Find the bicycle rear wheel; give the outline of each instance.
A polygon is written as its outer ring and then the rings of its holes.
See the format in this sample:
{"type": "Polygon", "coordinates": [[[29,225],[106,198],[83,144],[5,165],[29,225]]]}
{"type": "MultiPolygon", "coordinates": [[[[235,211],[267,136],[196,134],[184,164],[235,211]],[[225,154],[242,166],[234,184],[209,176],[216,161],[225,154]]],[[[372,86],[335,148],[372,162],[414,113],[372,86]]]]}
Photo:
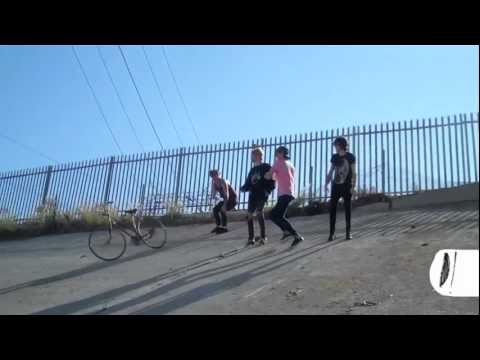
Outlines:
{"type": "Polygon", "coordinates": [[[106,261],[111,261],[115,260],[119,258],[125,253],[126,249],[126,239],[124,234],[118,230],[112,229],[113,230],[107,229],[101,230],[96,230],[91,232],[89,236],[88,244],[89,248],[94,255],[100,259],[106,261]]]}
{"type": "Polygon", "coordinates": [[[160,220],[154,219],[148,219],[148,224],[144,223],[143,219],[140,219],[138,225],[138,231],[144,243],[151,248],[156,249],[160,249],[166,244],[167,240],[167,230],[160,220]]]}

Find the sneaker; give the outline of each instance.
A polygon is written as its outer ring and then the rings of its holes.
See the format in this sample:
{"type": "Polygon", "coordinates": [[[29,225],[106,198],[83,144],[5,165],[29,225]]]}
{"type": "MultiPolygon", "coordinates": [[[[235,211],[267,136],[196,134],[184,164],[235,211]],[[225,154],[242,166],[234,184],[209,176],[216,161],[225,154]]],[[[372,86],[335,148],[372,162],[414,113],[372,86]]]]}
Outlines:
{"type": "Polygon", "coordinates": [[[346,240],[352,240],[352,236],[350,232],[347,232],[346,236],[346,240]]]}
{"type": "Polygon", "coordinates": [[[249,247],[247,246],[251,246],[255,245],[256,241],[255,243],[255,239],[248,239],[246,246],[249,247]]]}
{"type": "Polygon", "coordinates": [[[218,234],[224,233],[228,232],[228,229],[224,227],[218,227],[218,228],[216,232],[218,234]]]}
{"type": "Polygon", "coordinates": [[[297,235],[294,240],[291,245],[291,249],[292,248],[296,246],[305,239],[302,236],[298,235],[297,235]]]}
{"type": "Polygon", "coordinates": [[[293,235],[292,234],[288,232],[284,232],[282,236],[281,241],[284,240],[289,237],[293,235]]]}
{"type": "Polygon", "coordinates": [[[267,241],[268,241],[267,237],[263,238],[260,238],[259,241],[259,245],[266,245],[267,241]]]}
{"type": "Polygon", "coordinates": [[[328,242],[334,241],[335,239],[335,235],[334,234],[330,234],[328,240],[328,242]]]}
{"type": "Polygon", "coordinates": [[[217,233],[219,228],[217,225],[211,232],[212,233],[217,233]]]}

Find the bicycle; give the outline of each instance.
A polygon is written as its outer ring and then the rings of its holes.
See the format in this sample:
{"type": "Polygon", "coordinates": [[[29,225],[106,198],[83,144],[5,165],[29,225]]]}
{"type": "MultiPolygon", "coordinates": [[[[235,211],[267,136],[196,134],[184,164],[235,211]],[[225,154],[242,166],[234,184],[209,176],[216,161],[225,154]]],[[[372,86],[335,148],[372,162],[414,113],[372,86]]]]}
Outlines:
{"type": "Polygon", "coordinates": [[[106,229],[94,230],[89,234],[88,245],[91,252],[100,259],[106,261],[111,261],[119,259],[125,253],[127,245],[127,238],[130,238],[132,242],[136,245],[142,242],[149,247],[155,249],[160,249],[167,243],[167,229],[158,218],[148,218],[149,226],[142,226],[144,222],[143,211],[136,208],[120,211],[131,218],[127,226],[112,217],[112,212],[109,206],[114,202],[105,202],[101,215],[107,217],[107,222],[106,229]],[[161,234],[158,234],[157,228],[161,230],[161,234]]]}

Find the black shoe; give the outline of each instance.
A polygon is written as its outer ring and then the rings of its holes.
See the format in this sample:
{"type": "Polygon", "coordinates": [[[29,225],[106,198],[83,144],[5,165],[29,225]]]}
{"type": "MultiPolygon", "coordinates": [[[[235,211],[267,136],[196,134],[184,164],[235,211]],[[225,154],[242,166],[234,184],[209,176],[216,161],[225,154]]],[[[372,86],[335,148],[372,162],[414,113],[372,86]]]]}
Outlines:
{"type": "Polygon", "coordinates": [[[259,245],[266,245],[267,241],[268,241],[267,237],[263,238],[260,238],[258,242],[259,242],[259,245]]]}
{"type": "Polygon", "coordinates": [[[335,235],[334,234],[330,234],[328,240],[328,242],[334,241],[335,239],[335,235]]]}
{"type": "Polygon", "coordinates": [[[281,241],[284,240],[289,237],[293,235],[292,234],[288,232],[284,232],[282,236],[281,241]]]}
{"type": "Polygon", "coordinates": [[[346,240],[352,240],[353,239],[351,233],[349,232],[347,232],[346,236],[346,240]]]}
{"type": "Polygon", "coordinates": [[[212,233],[217,233],[219,228],[217,225],[211,232],[212,233]]]}
{"type": "Polygon", "coordinates": [[[228,229],[223,227],[218,227],[217,231],[215,232],[218,234],[224,233],[228,232],[228,229]]]}
{"type": "Polygon", "coordinates": [[[292,243],[290,247],[292,248],[296,246],[304,240],[304,238],[299,235],[297,235],[292,243]]]}
{"type": "Polygon", "coordinates": [[[246,246],[249,247],[247,246],[252,246],[256,244],[256,243],[255,239],[248,239],[246,246]]]}

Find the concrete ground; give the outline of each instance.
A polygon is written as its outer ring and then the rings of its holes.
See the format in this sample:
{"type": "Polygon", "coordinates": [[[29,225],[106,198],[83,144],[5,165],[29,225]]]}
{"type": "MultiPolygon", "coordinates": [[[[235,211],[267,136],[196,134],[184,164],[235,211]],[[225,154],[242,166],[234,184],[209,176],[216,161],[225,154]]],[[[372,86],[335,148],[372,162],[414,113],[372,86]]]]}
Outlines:
{"type": "MultiPolygon", "coordinates": [[[[121,259],[114,262],[104,262],[94,257],[87,248],[87,233],[39,237],[31,239],[0,242],[0,314],[479,314],[479,298],[449,298],[438,295],[429,284],[429,269],[435,253],[442,249],[479,249],[478,205],[478,201],[422,208],[387,211],[385,203],[354,209],[353,216],[354,240],[326,243],[328,228],[328,215],[292,219],[292,223],[305,236],[305,241],[292,251],[288,249],[291,240],[281,242],[279,231],[267,220],[270,243],[262,247],[244,248],[247,230],[244,222],[231,223],[229,234],[209,235],[212,225],[184,226],[170,229],[168,242],[165,248],[155,251],[142,246],[129,245],[127,252],[121,259]]],[[[338,235],[343,237],[344,228],[343,217],[341,212],[338,216],[338,235]]]]}

